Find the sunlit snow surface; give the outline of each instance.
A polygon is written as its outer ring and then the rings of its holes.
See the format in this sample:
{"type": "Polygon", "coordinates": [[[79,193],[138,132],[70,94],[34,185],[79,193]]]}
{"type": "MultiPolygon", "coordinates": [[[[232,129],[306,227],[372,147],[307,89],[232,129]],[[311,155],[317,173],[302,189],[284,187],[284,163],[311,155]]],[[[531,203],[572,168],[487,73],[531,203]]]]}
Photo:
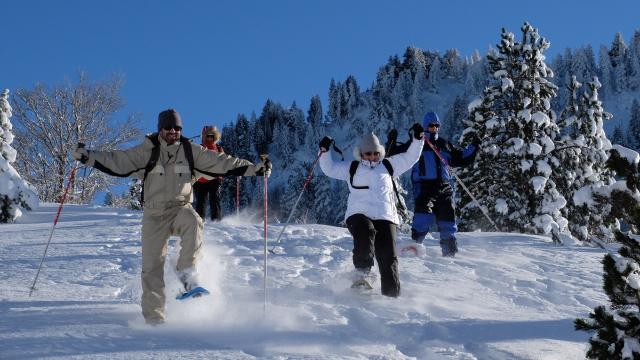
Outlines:
{"type": "MultiPolygon", "coordinates": [[[[205,247],[201,267],[204,283],[213,295],[189,301],[174,301],[179,287],[171,266],[179,242],[172,237],[166,269],[167,324],[155,328],[145,325],[140,313],[140,213],[118,209],[66,206],[59,222],[33,297],[28,296],[58,206],[53,204],[25,213],[18,223],[0,226],[0,359],[173,359],[177,358],[270,359],[584,359],[589,334],[572,330],[575,317],[586,317],[593,307],[607,302],[601,287],[603,250],[583,247],[555,246],[545,237],[502,233],[459,233],[459,253],[454,259],[441,257],[437,240],[427,239],[427,256],[400,255],[399,262],[402,291],[401,298],[391,299],[379,295],[379,281],[374,292],[362,293],[350,289],[352,239],[346,229],[321,225],[289,225],[276,252],[268,256],[267,303],[264,307],[263,278],[264,244],[261,214],[240,213],[240,217],[230,216],[217,224],[205,223],[205,247]]],[[[270,224],[269,239],[273,243],[283,225],[270,224]]],[[[400,235],[399,248],[408,242],[406,235],[400,235]]]]}

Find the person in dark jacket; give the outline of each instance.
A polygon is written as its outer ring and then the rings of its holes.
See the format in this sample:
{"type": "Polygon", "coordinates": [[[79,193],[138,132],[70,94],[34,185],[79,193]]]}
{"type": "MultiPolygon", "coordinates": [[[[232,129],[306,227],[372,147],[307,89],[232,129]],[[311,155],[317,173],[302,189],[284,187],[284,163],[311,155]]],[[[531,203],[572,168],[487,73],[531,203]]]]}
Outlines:
{"type": "MultiPolygon", "coordinates": [[[[452,257],[458,252],[457,241],[455,235],[457,228],[453,193],[451,168],[456,167],[468,166],[473,162],[480,142],[476,140],[463,150],[439,136],[440,120],[435,112],[427,112],[423,119],[423,126],[425,130],[425,145],[419,160],[412,168],[412,182],[415,204],[412,225],[412,240],[421,245],[429,231],[430,227],[435,220],[440,236],[440,244],[443,256],[452,257]]],[[[389,153],[395,153],[404,151],[405,146],[398,144],[389,153]]],[[[390,139],[395,143],[396,134],[390,133],[390,139]]]]}
{"type": "MultiPolygon", "coordinates": [[[[219,221],[222,217],[220,202],[220,190],[223,179],[222,175],[209,180],[201,176],[193,186],[195,201],[194,208],[203,220],[205,219],[205,209],[208,200],[211,221],[219,221]]],[[[202,146],[211,151],[219,153],[225,153],[222,147],[219,143],[221,136],[220,132],[213,126],[204,126],[202,133],[202,146]]]]}

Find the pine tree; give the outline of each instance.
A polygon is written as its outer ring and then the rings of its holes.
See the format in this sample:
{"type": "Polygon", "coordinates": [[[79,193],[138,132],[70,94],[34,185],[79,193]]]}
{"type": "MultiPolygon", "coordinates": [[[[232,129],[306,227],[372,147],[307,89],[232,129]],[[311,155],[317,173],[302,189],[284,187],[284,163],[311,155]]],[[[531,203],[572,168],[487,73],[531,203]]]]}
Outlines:
{"type": "MultiPolygon", "coordinates": [[[[603,288],[610,301],[610,306],[598,306],[589,315],[589,319],[575,319],[575,325],[576,330],[595,332],[589,341],[590,347],[586,354],[587,358],[596,359],[640,359],[640,350],[638,344],[640,337],[640,237],[635,234],[616,231],[616,239],[622,245],[616,254],[606,254],[603,260],[604,280],[603,288]]],[[[611,152],[608,164],[612,170],[625,179],[626,189],[621,190],[618,186],[612,192],[612,207],[621,211],[618,215],[627,220],[636,234],[640,221],[640,177],[638,173],[638,164],[639,154],[624,148],[617,146],[611,152]]]]}
{"type": "Polygon", "coordinates": [[[335,207],[332,198],[333,190],[332,186],[333,180],[325,176],[323,177],[317,177],[317,170],[314,179],[314,205],[313,207],[316,219],[319,224],[325,224],[334,225],[334,211],[335,207]]]}
{"type": "Polygon", "coordinates": [[[628,146],[635,150],[640,150],[640,104],[637,99],[634,99],[631,108],[630,113],[630,117],[628,127],[627,138],[627,142],[628,146]]]}
{"type": "Polygon", "coordinates": [[[570,73],[581,83],[585,83],[591,80],[593,76],[597,76],[597,69],[594,55],[593,50],[591,46],[586,46],[575,51],[572,61],[570,73]]]}
{"type": "Polygon", "coordinates": [[[615,84],[615,89],[619,92],[626,91],[628,88],[628,82],[626,66],[627,47],[620,33],[616,33],[609,52],[610,64],[611,62],[613,79],[615,84]]]}
{"type": "Polygon", "coordinates": [[[314,148],[318,144],[322,137],[324,133],[323,122],[323,113],[321,101],[319,96],[315,94],[311,99],[307,116],[308,131],[306,131],[306,135],[305,142],[308,148],[314,148]]]}
{"type": "Polygon", "coordinates": [[[603,45],[600,49],[599,54],[599,78],[602,85],[601,92],[601,96],[604,100],[612,97],[614,92],[613,70],[607,47],[603,45]]]}
{"type": "Polygon", "coordinates": [[[110,191],[108,191],[105,195],[103,203],[104,206],[109,207],[113,207],[114,205],[114,196],[112,192],[110,191]]]}
{"type": "Polygon", "coordinates": [[[30,210],[38,205],[38,199],[34,189],[24,181],[11,164],[16,160],[17,151],[10,145],[13,141],[12,126],[10,119],[12,115],[12,110],[8,100],[9,90],[4,90],[0,96],[0,223],[5,223],[13,221],[20,217],[22,213],[21,209],[30,210]]]}
{"type": "Polygon", "coordinates": [[[636,90],[640,89],[640,30],[636,30],[631,40],[629,47],[628,64],[629,86],[631,90],[636,90]]]}
{"type": "Polygon", "coordinates": [[[605,112],[598,97],[598,90],[601,86],[596,76],[588,85],[588,89],[579,97],[578,90],[581,86],[574,75],[569,90],[571,94],[569,102],[561,115],[560,126],[567,130],[558,144],[556,155],[560,163],[562,170],[554,174],[553,178],[562,194],[567,200],[567,205],[562,210],[563,215],[569,220],[569,229],[574,236],[581,240],[590,240],[594,236],[601,238],[612,238],[611,227],[616,225],[614,220],[609,217],[609,200],[600,193],[614,182],[613,174],[606,168],[606,164],[611,144],[604,131],[603,122],[611,117],[610,113],[605,112]]]}
{"type": "Polygon", "coordinates": [[[428,81],[429,87],[431,92],[437,93],[437,90],[444,75],[442,68],[442,63],[438,55],[433,60],[430,66],[428,74],[428,81]]]}
{"type": "MultiPolygon", "coordinates": [[[[240,158],[247,159],[250,157],[251,151],[251,144],[252,134],[250,131],[250,125],[245,115],[239,114],[236,121],[234,134],[236,143],[235,143],[233,155],[240,158]]],[[[253,116],[255,119],[255,114],[253,116]]]]}
{"type": "Polygon", "coordinates": [[[468,116],[467,107],[467,102],[462,96],[456,96],[456,97],[451,107],[447,113],[444,120],[441,132],[446,139],[453,143],[457,143],[460,138],[465,127],[464,122],[468,116]]]}
{"type": "Polygon", "coordinates": [[[611,143],[623,146],[628,147],[627,143],[626,138],[623,131],[621,126],[619,125],[614,128],[614,129],[613,133],[610,139],[611,143]]]}
{"type": "Polygon", "coordinates": [[[141,199],[142,192],[143,188],[143,184],[142,180],[138,179],[131,179],[129,183],[129,187],[128,192],[126,196],[127,204],[128,209],[133,210],[143,210],[141,199]]]}
{"type": "MultiPolygon", "coordinates": [[[[557,190],[550,174],[558,170],[559,163],[553,155],[554,141],[559,131],[555,113],[551,108],[551,101],[556,95],[556,86],[546,79],[553,77],[553,73],[544,62],[544,51],[550,46],[529,23],[522,25],[522,42],[516,42],[514,34],[503,29],[497,53],[490,53],[487,57],[498,83],[486,89],[482,98],[470,104],[469,126],[464,133],[462,142],[466,143],[476,136],[483,140],[474,165],[461,173],[464,183],[479,190],[476,196],[502,231],[514,231],[552,234],[555,241],[559,241],[559,234],[565,230],[567,222],[559,211],[567,202],[557,190]]],[[[466,194],[461,195],[461,220],[467,228],[489,228],[480,211],[466,194]]]]}
{"type": "Polygon", "coordinates": [[[283,169],[288,167],[286,166],[292,163],[293,159],[293,152],[294,152],[292,140],[295,136],[290,131],[289,127],[282,122],[286,121],[284,119],[280,119],[276,122],[273,134],[273,142],[272,151],[278,158],[283,169]]]}

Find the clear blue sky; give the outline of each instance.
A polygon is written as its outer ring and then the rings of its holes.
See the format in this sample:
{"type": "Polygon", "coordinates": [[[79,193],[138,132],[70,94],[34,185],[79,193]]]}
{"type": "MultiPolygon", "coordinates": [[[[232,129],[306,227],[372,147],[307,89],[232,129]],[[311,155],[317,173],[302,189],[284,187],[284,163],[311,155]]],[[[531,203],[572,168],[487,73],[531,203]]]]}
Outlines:
{"type": "Polygon", "coordinates": [[[124,74],[126,82],[122,94],[127,103],[123,113],[142,112],[144,133],[155,130],[157,113],[167,107],[177,108],[186,123],[184,135],[196,135],[205,122],[220,125],[235,120],[238,113],[259,113],[267,97],[289,106],[294,99],[306,113],[311,96],[318,94],[325,100],[330,79],[342,80],[352,73],[363,88],[370,87],[378,69],[390,55],[402,55],[408,45],[442,52],[455,47],[466,57],[476,48],[484,55],[489,47],[497,44],[502,26],[516,33],[525,20],[531,22],[553,45],[547,54],[549,59],[566,48],[592,44],[596,53],[601,44],[610,44],[616,32],[621,32],[626,42],[640,25],[640,2],[627,0],[587,1],[540,0],[534,1],[376,1],[321,0],[219,1],[89,1],[85,0],[47,1],[19,0],[2,4],[2,46],[0,50],[0,88],[32,88],[36,82],[59,85],[66,77],[75,78],[78,70],[86,70],[92,80],[103,79],[114,73],[124,74]]]}

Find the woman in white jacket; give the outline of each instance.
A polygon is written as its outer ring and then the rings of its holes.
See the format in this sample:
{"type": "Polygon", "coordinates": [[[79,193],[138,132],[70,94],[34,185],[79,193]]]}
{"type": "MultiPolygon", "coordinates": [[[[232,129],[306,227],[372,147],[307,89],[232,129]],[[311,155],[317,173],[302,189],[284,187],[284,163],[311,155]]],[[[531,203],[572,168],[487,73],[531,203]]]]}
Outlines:
{"type": "MultiPolygon", "coordinates": [[[[370,270],[374,263],[374,256],[377,261],[381,280],[381,291],[383,295],[397,298],[400,294],[400,284],[398,272],[398,262],[396,248],[396,227],[399,222],[396,206],[396,202],[391,175],[384,162],[385,150],[374,133],[368,133],[363,138],[359,146],[354,149],[354,156],[359,162],[352,176],[351,163],[334,161],[328,151],[333,140],[325,136],[320,143],[320,149],[323,153],[319,161],[321,169],[327,176],[337,179],[347,181],[350,193],[347,202],[345,217],[347,226],[354,239],[353,262],[356,269],[356,277],[354,285],[371,277],[370,270]]],[[[424,129],[417,123],[412,126],[412,142],[407,151],[388,158],[388,164],[392,168],[394,176],[398,176],[410,169],[418,160],[424,145],[423,135],[424,129]]]]}

